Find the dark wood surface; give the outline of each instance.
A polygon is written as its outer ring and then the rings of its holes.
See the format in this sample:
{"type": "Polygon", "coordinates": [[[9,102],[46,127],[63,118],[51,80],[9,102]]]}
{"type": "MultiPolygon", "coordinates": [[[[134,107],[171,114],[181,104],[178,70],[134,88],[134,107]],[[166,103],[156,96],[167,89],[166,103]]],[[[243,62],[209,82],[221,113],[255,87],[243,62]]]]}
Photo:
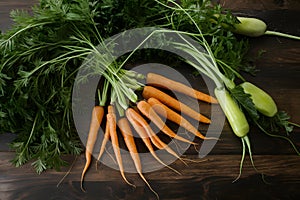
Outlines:
{"type": "MultiPolygon", "coordinates": [[[[220,140],[209,155],[204,158],[205,162],[189,162],[187,167],[178,160],[170,165],[180,171],[183,175],[178,175],[166,168],[145,174],[146,178],[158,193],[161,199],[192,200],[197,199],[300,199],[300,157],[296,155],[290,145],[285,141],[268,137],[255,128],[251,129],[250,138],[252,143],[255,165],[259,171],[265,173],[268,184],[264,183],[259,175],[252,167],[247,155],[241,177],[237,182],[232,183],[238,174],[241,151],[241,141],[233,135],[227,124],[225,124],[220,140]]],[[[12,167],[10,161],[15,154],[8,149],[7,144],[13,137],[8,134],[0,136],[0,200],[30,199],[133,199],[155,199],[155,197],[135,173],[127,173],[126,175],[130,181],[137,185],[137,188],[133,188],[124,183],[118,171],[102,165],[96,171],[93,163],[86,176],[85,185],[87,192],[85,193],[80,190],[80,176],[85,160],[83,155],[76,158],[68,155],[65,159],[71,163],[75,161],[69,175],[57,186],[70,167],[65,167],[59,173],[51,169],[40,175],[36,174],[29,163],[19,168],[12,167]]],[[[256,77],[247,76],[249,80],[262,87],[273,96],[280,109],[288,112],[292,116],[292,121],[300,123],[300,42],[276,37],[266,36],[250,40],[251,46],[250,55],[260,50],[266,51],[256,63],[259,71],[256,77]]],[[[269,29],[300,35],[300,22],[299,18],[300,4],[299,0],[219,0],[221,4],[237,13],[259,17],[267,22],[269,29]]],[[[0,4],[0,30],[5,31],[12,23],[9,18],[9,11],[16,8],[29,9],[31,5],[38,1],[2,0],[0,4]]],[[[298,127],[290,137],[300,149],[300,131],[298,127]]],[[[183,156],[200,161],[195,150],[191,147],[183,156]]]]}

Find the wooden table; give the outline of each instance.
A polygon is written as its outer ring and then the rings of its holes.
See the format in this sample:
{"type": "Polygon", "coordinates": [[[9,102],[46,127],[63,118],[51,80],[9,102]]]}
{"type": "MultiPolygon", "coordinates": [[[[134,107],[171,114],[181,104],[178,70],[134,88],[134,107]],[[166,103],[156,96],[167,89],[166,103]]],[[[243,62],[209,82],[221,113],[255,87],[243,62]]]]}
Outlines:
{"type": "MultiPolygon", "coordinates": [[[[206,158],[207,162],[197,163],[189,162],[187,168],[179,160],[170,165],[180,171],[183,175],[178,175],[166,168],[153,172],[145,174],[146,178],[163,200],[168,199],[184,200],[205,199],[300,199],[300,159],[287,142],[269,137],[254,128],[251,129],[250,137],[252,144],[255,164],[258,170],[266,174],[266,180],[271,184],[266,184],[261,180],[261,176],[253,169],[247,156],[241,177],[237,182],[232,183],[238,174],[241,155],[241,142],[231,131],[226,123],[224,127],[221,139],[206,158]]],[[[118,171],[102,165],[97,172],[92,166],[86,175],[85,186],[89,190],[85,193],[80,190],[80,176],[85,160],[83,154],[77,158],[69,175],[56,187],[70,167],[65,167],[59,172],[50,169],[40,175],[36,174],[29,163],[19,168],[13,167],[9,161],[13,158],[14,153],[9,150],[6,144],[12,139],[9,135],[0,135],[0,200],[29,199],[123,199],[154,199],[155,197],[136,174],[126,174],[129,180],[137,185],[135,189],[124,183],[118,171]]],[[[276,37],[266,36],[249,40],[251,44],[250,55],[260,50],[266,51],[256,64],[259,71],[256,77],[247,76],[249,80],[262,87],[273,96],[280,109],[288,112],[292,116],[292,121],[300,123],[300,42],[276,37]]],[[[270,29],[300,35],[300,22],[299,18],[300,4],[298,0],[265,1],[251,0],[221,0],[220,3],[236,12],[258,17],[266,21],[270,29]]],[[[12,24],[8,17],[10,9],[21,8],[29,9],[37,0],[24,1],[18,0],[0,1],[0,30],[5,30],[12,24]]],[[[300,128],[295,128],[291,138],[300,150],[300,128]]],[[[197,159],[197,154],[192,149],[186,152],[186,157],[197,159]]],[[[72,163],[76,158],[67,155],[66,160],[72,163]]]]}

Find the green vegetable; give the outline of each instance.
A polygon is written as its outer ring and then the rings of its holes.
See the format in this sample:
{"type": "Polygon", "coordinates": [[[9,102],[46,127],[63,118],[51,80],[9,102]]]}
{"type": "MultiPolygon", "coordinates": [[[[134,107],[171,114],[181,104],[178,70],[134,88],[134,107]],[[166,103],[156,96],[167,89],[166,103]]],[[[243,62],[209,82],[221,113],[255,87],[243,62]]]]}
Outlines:
{"type": "MultiPolygon", "coordinates": [[[[249,154],[252,165],[257,172],[252,156],[252,153],[250,141],[248,137],[249,127],[245,114],[249,114],[251,120],[265,133],[270,136],[285,139],[292,145],[298,155],[300,155],[294,144],[287,138],[271,134],[262,128],[258,121],[260,116],[257,112],[255,105],[251,98],[251,95],[247,94],[241,86],[235,86],[234,79],[236,76],[245,82],[245,80],[237,71],[227,64],[215,58],[213,52],[198,25],[191,15],[186,10],[176,3],[173,3],[178,9],[185,13],[187,17],[189,17],[191,21],[198,31],[198,34],[187,33],[188,35],[192,35],[197,38],[200,44],[205,48],[206,52],[201,51],[195,46],[187,41],[186,44],[174,44],[179,49],[190,55],[194,58],[194,61],[184,60],[189,64],[200,72],[213,80],[216,86],[215,90],[215,94],[219,102],[221,107],[225,114],[234,133],[239,137],[240,137],[243,145],[243,150],[240,165],[240,173],[236,180],[240,177],[244,160],[246,148],[248,149],[249,154]],[[235,76],[230,78],[227,73],[223,74],[220,68],[224,71],[231,71],[235,76]],[[246,112],[244,115],[244,111],[240,107],[244,107],[246,112]],[[225,89],[228,88],[231,94],[225,89]],[[234,101],[233,97],[238,101],[234,101]]],[[[279,123],[286,128],[285,122],[287,121],[283,121],[279,123]]],[[[265,176],[261,173],[263,181],[265,176]]],[[[271,119],[267,122],[271,123],[271,119]]]]}
{"type": "Polygon", "coordinates": [[[241,22],[237,24],[233,27],[235,28],[233,31],[233,32],[251,37],[256,37],[264,35],[266,31],[267,27],[267,25],[263,21],[256,18],[238,17],[236,18],[241,22]]]}
{"type": "Polygon", "coordinates": [[[251,100],[251,95],[245,93],[244,89],[239,85],[237,86],[235,86],[232,90],[231,88],[230,93],[235,100],[244,110],[248,116],[246,117],[249,117],[253,120],[258,120],[260,117],[259,113],[255,107],[255,106],[252,99],[251,100]]]}
{"type": "Polygon", "coordinates": [[[277,106],[272,97],[264,91],[253,84],[249,82],[245,82],[239,85],[244,89],[245,93],[250,94],[254,104],[257,110],[266,116],[271,117],[273,117],[277,112],[277,106]]]}
{"type": "Polygon", "coordinates": [[[232,129],[235,134],[239,137],[244,137],[248,134],[249,130],[249,125],[245,116],[243,112],[239,107],[238,105],[233,99],[229,93],[229,92],[224,89],[220,89],[216,88],[214,91],[220,105],[225,114],[232,129]]]}
{"type": "Polygon", "coordinates": [[[251,37],[257,37],[265,35],[272,35],[289,38],[290,39],[300,40],[300,37],[298,36],[288,34],[275,31],[267,30],[267,26],[265,22],[261,20],[256,18],[246,17],[237,17],[239,23],[235,24],[234,27],[233,32],[239,34],[251,37]]]}

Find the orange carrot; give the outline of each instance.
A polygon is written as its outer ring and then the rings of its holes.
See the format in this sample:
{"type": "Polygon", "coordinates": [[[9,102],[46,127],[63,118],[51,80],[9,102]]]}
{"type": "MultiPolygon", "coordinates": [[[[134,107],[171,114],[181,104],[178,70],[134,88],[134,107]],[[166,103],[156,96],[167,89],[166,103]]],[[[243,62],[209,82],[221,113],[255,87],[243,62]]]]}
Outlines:
{"type": "Polygon", "coordinates": [[[145,99],[149,99],[149,98],[153,97],[157,99],[166,105],[175,109],[182,112],[192,118],[201,122],[209,124],[211,121],[210,119],[192,109],[192,108],[181,102],[172,97],[158,89],[155,88],[151,86],[145,86],[142,94],[145,99]]]}
{"type": "Polygon", "coordinates": [[[118,120],[118,126],[121,132],[124,139],[125,143],[134,162],[136,170],[140,176],[147,185],[152,192],[157,196],[157,199],[159,199],[159,197],[158,195],[152,188],[142,173],[142,167],[140,159],[132,133],[128,120],[125,118],[123,117],[118,120]]]}
{"type": "Polygon", "coordinates": [[[195,135],[196,136],[202,139],[208,139],[208,138],[204,136],[187,120],[182,116],[162,103],[158,100],[154,98],[149,98],[147,101],[157,113],[162,116],[184,128],[195,135]]]}
{"type": "Polygon", "coordinates": [[[189,96],[197,99],[203,101],[210,103],[218,103],[217,99],[209,95],[194,89],[184,84],[177,81],[172,80],[164,76],[154,73],[149,73],[147,74],[146,83],[149,85],[155,86],[171,90],[179,92],[185,94],[189,96]]]}
{"type": "Polygon", "coordinates": [[[113,108],[110,104],[107,116],[107,120],[108,122],[110,135],[113,148],[116,158],[117,162],[119,166],[120,172],[125,182],[134,187],[136,186],[134,185],[127,180],[124,173],[124,169],[121,155],[119,145],[117,133],[116,117],[113,110],[113,108]]]}
{"type": "MultiPolygon", "coordinates": [[[[103,140],[101,145],[96,164],[96,170],[97,168],[97,164],[99,161],[104,152],[105,148],[106,145],[110,138],[110,131],[109,122],[110,121],[106,120],[105,131],[103,140]]],[[[108,108],[108,114],[114,114],[114,109],[112,105],[109,105],[108,108]]]]}
{"type": "Polygon", "coordinates": [[[137,107],[143,115],[144,115],[149,119],[163,132],[169,136],[176,139],[186,143],[193,144],[195,145],[196,144],[192,142],[180,136],[179,136],[170,129],[163,121],[160,117],[152,108],[150,104],[145,101],[142,100],[137,103],[137,107]]]}
{"type": "MultiPolygon", "coordinates": [[[[178,156],[176,152],[175,152],[166,144],[160,140],[160,139],[154,132],[146,121],[140,114],[133,110],[134,109],[129,108],[128,110],[127,108],[127,116],[132,119],[133,119],[134,123],[136,123],[139,127],[142,127],[145,131],[145,133],[141,136],[145,138],[150,138],[151,142],[159,149],[161,149],[165,150],[175,157],[181,160],[182,162],[182,159],[178,156]]],[[[142,128],[138,128],[140,129],[142,128]]]]}
{"type": "Polygon", "coordinates": [[[87,140],[86,145],[86,149],[85,153],[86,161],[84,168],[82,172],[81,179],[81,188],[84,192],[83,183],[84,176],[91,163],[92,155],[95,143],[97,139],[98,132],[103,118],[104,112],[104,108],[101,106],[95,106],[92,111],[92,113],[89,131],[87,140]]]}
{"type": "MultiPolygon", "coordinates": [[[[152,143],[159,149],[164,150],[165,150],[175,157],[180,160],[186,165],[187,165],[183,160],[183,159],[179,157],[177,153],[174,151],[165,143],[156,135],[152,135],[150,138],[152,143]]],[[[149,130],[150,128],[152,132],[152,130],[149,125],[149,130]]]]}
{"type": "Polygon", "coordinates": [[[131,125],[132,125],[141,138],[145,144],[147,148],[153,157],[160,163],[164,166],[167,167],[177,173],[180,174],[178,171],[165,164],[156,154],[153,148],[150,140],[146,131],[141,124],[137,121],[135,117],[135,113],[133,112],[137,112],[134,109],[130,108],[126,110],[126,116],[131,125]]]}
{"type": "Polygon", "coordinates": [[[104,135],[101,146],[100,145],[100,150],[98,156],[96,164],[96,170],[98,165],[97,164],[100,160],[100,159],[104,152],[105,148],[106,145],[110,138],[110,132],[109,123],[107,119],[106,121],[105,131],[104,135]]]}

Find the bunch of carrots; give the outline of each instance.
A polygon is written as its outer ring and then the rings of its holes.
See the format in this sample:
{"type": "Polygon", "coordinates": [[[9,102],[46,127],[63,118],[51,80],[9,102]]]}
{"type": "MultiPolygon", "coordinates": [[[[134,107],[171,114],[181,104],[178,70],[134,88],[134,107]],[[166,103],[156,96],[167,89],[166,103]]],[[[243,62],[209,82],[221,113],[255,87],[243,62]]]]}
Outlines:
{"type": "Polygon", "coordinates": [[[132,129],[136,131],[151,154],[158,162],[178,173],[176,170],[166,165],[155,153],[155,148],[166,151],[177,158],[182,160],[177,153],[164,142],[154,131],[150,126],[148,121],[153,122],[159,129],[164,134],[179,141],[195,145],[196,143],[178,135],[170,128],[166,124],[163,120],[163,118],[168,120],[182,127],[195,136],[202,139],[216,139],[206,137],[184,117],[178,112],[180,112],[204,124],[210,124],[211,120],[207,117],[191,108],[187,105],[166,93],[161,89],[167,89],[185,94],[198,100],[211,104],[219,103],[214,97],[194,89],[182,83],[170,79],[164,76],[154,73],[148,73],[146,77],[146,84],[142,89],[142,95],[143,99],[139,100],[132,106],[128,106],[123,115],[117,115],[115,105],[111,103],[107,106],[97,105],[93,108],[89,131],[86,144],[86,149],[85,153],[86,161],[81,177],[81,187],[84,191],[83,184],[84,176],[92,161],[92,154],[101,124],[105,116],[106,120],[104,135],[97,160],[98,163],[105,150],[105,147],[108,141],[111,141],[118,166],[121,174],[126,183],[133,186],[125,177],[118,137],[122,136],[135,166],[137,172],[140,176],[154,193],[158,197],[157,193],[153,190],[145,178],[142,173],[142,165],[133,134],[132,129]]]}

